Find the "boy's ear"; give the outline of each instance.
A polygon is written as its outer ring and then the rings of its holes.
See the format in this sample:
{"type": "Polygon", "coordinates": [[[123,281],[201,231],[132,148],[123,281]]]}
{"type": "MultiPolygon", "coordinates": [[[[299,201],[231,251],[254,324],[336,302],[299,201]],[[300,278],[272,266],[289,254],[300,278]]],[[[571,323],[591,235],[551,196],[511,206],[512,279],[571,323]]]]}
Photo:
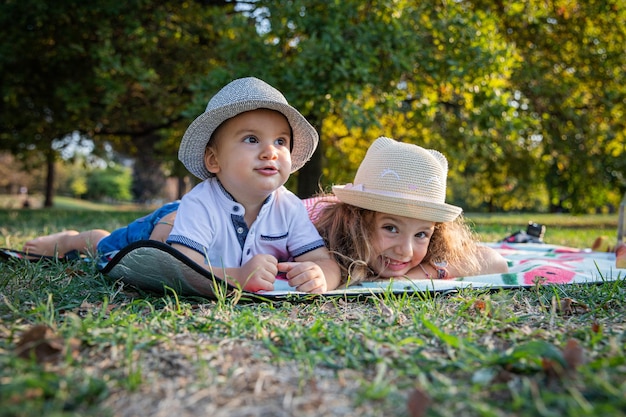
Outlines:
{"type": "Polygon", "coordinates": [[[213,148],[212,147],[208,147],[205,152],[204,159],[205,166],[208,171],[213,174],[217,174],[220,170],[219,161],[218,163],[217,157],[213,148]]]}

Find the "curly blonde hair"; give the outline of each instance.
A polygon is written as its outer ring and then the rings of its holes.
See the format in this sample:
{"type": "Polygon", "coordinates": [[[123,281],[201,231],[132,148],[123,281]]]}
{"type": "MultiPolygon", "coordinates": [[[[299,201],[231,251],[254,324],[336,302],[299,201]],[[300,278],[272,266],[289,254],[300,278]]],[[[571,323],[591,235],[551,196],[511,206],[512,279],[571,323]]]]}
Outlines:
{"type": "MultiPolygon", "coordinates": [[[[331,197],[326,200],[322,198],[316,203],[322,206],[314,209],[318,213],[313,220],[315,225],[341,269],[342,273],[342,284],[350,284],[378,279],[377,273],[368,265],[380,254],[376,253],[371,243],[375,233],[374,229],[376,212],[341,202],[331,197]]],[[[477,245],[478,240],[461,215],[453,221],[435,224],[435,229],[430,241],[427,253],[422,263],[441,262],[462,266],[467,275],[475,274],[480,268],[477,245]]]]}

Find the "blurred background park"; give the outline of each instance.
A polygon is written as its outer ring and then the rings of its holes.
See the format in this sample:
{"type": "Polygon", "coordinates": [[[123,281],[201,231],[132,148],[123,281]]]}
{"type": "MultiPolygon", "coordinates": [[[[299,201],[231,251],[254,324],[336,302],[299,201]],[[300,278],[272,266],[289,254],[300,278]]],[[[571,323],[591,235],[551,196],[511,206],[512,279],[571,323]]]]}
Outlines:
{"type": "Polygon", "coordinates": [[[156,1],[4,0],[0,5],[0,90],[0,207],[51,207],[66,197],[97,203],[153,205],[179,198],[196,182],[176,159],[179,142],[188,124],[203,111],[209,98],[231,79],[253,75],[279,88],[320,132],[320,145],[310,162],[289,180],[288,188],[305,198],[334,184],[350,182],[371,141],[382,135],[442,151],[449,161],[448,201],[472,212],[599,213],[614,214],[626,190],[626,6],[622,0],[403,1],[319,0],[232,1],[220,0],[156,1]]]}

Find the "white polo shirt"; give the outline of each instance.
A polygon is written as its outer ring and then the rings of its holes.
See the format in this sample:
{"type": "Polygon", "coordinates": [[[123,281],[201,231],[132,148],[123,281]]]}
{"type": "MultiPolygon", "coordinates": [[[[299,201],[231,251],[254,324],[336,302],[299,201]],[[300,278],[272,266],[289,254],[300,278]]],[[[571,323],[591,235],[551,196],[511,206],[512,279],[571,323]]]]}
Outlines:
{"type": "Polygon", "coordinates": [[[279,262],[291,261],[295,258],[325,245],[323,240],[309,218],[304,205],[300,199],[283,186],[268,196],[258,216],[249,229],[244,220],[244,207],[233,199],[216,178],[212,177],[195,186],[191,191],[182,198],[172,230],[167,240],[169,244],[175,243],[189,247],[203,255],[214,269],[230,267],[240,267],[257,254],[270,254],[276,257],[279,262]]]}

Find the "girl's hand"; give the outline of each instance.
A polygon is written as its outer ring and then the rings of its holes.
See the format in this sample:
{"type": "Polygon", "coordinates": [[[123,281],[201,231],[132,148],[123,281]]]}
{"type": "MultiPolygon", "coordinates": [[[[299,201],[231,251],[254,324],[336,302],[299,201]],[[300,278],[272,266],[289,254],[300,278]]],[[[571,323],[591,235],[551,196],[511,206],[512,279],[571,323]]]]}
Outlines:
{"type": "Polygon", "coordinates": [[[327,282],[323,270],[318,264],[308,261],[303,262],[284,262],[278,263],[278,271],[286,273],[286,277],[290,286],[295,287],[297,291],[312,293],[323,293],[327,291],[327,282]]]}

